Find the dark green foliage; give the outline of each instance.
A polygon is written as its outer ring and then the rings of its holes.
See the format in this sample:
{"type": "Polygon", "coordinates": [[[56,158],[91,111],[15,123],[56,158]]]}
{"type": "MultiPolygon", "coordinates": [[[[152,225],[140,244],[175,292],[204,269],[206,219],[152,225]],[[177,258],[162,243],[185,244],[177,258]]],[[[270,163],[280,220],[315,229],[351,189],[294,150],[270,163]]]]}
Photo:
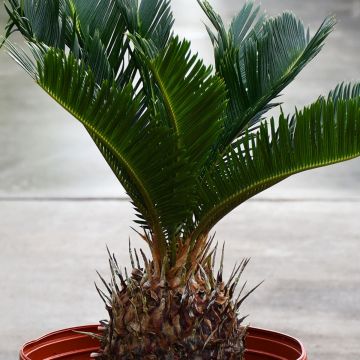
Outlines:
{"type": "Polygon", "coordinates": [[[329,93],[328,99],[333,101],[336,102],[339,100],[348,100],[354,98],[360,97],[360,83],[352,84],[347,84],[341,83],[343,84],[340,84],[333,90],[329,93]]]}
{"type": "Polygon", "coordinates": [[[9,17],[5,38],[18,29],[29,45],[33,57],[19,50],[6,39],[5,44],[9,52],[42,88],[82,123],[130,197],[137,212],[137,221],[146,232],[146,238],[160,265],[167,258],[171,266],[175,264],[179,249],[191,237],[193,250],[218,221],[234,208],[256,194],[295,173],[353,158],[360,154],[360,88],[359,84],[339,85],[326,99],[322,98],[291,116],[280,115],[279,120],[266,121],[265,113],[277,104],[280,93],[321,49],[334,24],[333,17],[326,19],[313,38],[294,14],[286,13],[270,19],[249,1],[226,29],[220,17],[205,0],[197,0],[215,30],[207,29],[214,47],[215,69],[206,66],[189,50],[190,44],[173,36],[173,19],[168,0],[8,0],[5,4],[9,17]]]}
{"type": "Polygon", "coordinates": [[[177,135],[179,146],[186,150],[189,162],[196,163],[196,168],[200,169],[218,136],[222,127],[221,116],[225,108],[226,97],[223,82],[219,78],[211,76],[212,69],[203,65],[202,61],[190,53],[190,43],[186,41],[180,42],[176,37],[168,47],[152,60],[150,51],[145,52],[146,46],[139,43],[140,39],[136,39],[136,45],[141,52],[142,59],[147,65],[150,71],[150,82],[155,85],[153,90],[158,98],[162,100],[160,106],[155,105],[154,112],[159,115],[159,120],[167,125],[177,135]]]}
{"type": "Polygon", "coordinates": [[[217,150],[222,151],[248,128],[260,121],[266,112],[279,103],[271,103],[305,66],[321,49],[324,41],[331,31],[335,23],[334,18],[327,18],[312,39],[310,38],[309,31],[305,29],[302,23],[291,13],[286,12],[274,18],[267,19],[260,11],[259,7],[254,8],[253,2],[247,3],[233,20],[227,32],[220,17],[211,7],[207,1],[198,0],[217,32],[208,31],[214,46],[216,69],[218,73],[225,81],[229,99],[224,133],[217,144],[217,150]]]}
{"type": "MultiPolygon", "coordinates": [[[[294,174],[314,168],[328,165],[355,158],[360,155],[360,97],[334,100],[329,95],[329,100],[320,99],[313,104],[296,113],[292,119],[282,113],[277,123],[272,117],[270,124],[262,123],[254,136],[248,132],[239,140],[233,143],[225,156],[218,161],[216,167],[210,169],[205,175],[201,190],[204,201],[197,216],[200,220],[196,226],[194,238],[205,230],[213,226],[230,211],[254,195],[268,188],[294,174]]],[[[356,88],[346,87],[349,92],[356,88]]]]}
{"type": "Polygon", "coordinates": [[[103,82],[100,88],[97,88],[91,71],[71,56],[67,56],[56,50],[50,49],[44,57],[42,66],[39,63],[38,82],[49,94],[82,123],[93,138],[96,144],[133,201],[141,216],[141,223],[147,228],[152,229],[158,240],[162,255],[164,255],[164,239],[173,237],[176,225],[181,224],[182,219],[188,215],[190,209],[185,206],[192,202],[188,197],[194,194],[189,191],[194,183],[183,151],[179,150],[177,146],[177,137],[171,129],[163,124],[152,121],[152,115],[148,110],[141,111],[141,94],[135,95],[130,84],[120,90],[116,87],[115,83],[103,82]]]}

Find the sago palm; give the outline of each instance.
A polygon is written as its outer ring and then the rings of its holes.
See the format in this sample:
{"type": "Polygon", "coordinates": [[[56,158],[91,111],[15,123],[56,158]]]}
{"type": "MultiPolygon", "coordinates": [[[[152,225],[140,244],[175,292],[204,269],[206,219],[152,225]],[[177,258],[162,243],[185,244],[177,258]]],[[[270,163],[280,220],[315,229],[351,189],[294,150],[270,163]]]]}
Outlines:
{"type": "Polygon", "coordinates": [[[214,274],[215,245],[210,233],[215,224],[236,207],[253,196],[296,173],[354,158],[360,155],[360,87],[356,84],[340,85],[326,96],[318,98],[310,105],[289,115],[281,112],[277,119],[265,117],[268,110],[279,105],[279,94],[321,49],[335,22],[333,17],[326,18],[312,38],[300,20],[288,12],[272,18],[265,16],[258,7],[248,1],[226,28],[221,18],[205,0],[197,1],[210,21],[207,30],[214,48],[215,67],[208,67],[190,51],[190,43],[173,35],[173,18],[168,0],[6,0],[5,5],[9,18],[3,43],[10,54],[49,95],[82,123],[129,196],[136,212],[139,236],[144,239],[151,251],[150,260],[141,252],[130,251],[132,272],[122,272],[114,256],[110,256],[111,282],[103,281],[104,290],[98,289],[109,313],[109,320],[101,322],[100,352],[92,355],[102,359],[242,359],[244,350],[243,340],[247,330],[238,309],[248,294],[235,290],[247,260],[235,267],[228,280],[222,278],[223,253],[219,271],[214,274]],[[29,47],[29,51],[20,50],[7,39],[13,31],[20,31],[29,47]]]}

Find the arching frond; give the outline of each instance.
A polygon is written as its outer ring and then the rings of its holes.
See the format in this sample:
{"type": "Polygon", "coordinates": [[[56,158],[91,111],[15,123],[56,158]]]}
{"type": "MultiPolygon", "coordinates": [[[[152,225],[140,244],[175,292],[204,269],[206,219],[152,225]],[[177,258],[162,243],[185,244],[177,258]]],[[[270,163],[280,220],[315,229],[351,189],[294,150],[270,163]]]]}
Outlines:
{"type": "Polygon", "coordinates": [[[86,62],[75,58],[71,53],[68,57],[60,50],[53,48],[41,48],[31,44],[37,63],[37,67],[33,67],[32,60],[12,47],[13,55],[18,61],[48,93],[85,126],[116,175],[132,199],[141,217],[139,221],[142,226],[150,229],[161,244],[161,257],[168,246],[176,248],[175,235],[192,216],[197,197],[196,190],[196,179],[201,163],[205,160],[221,128],[221,117],[225,104],[225,90],[221,80],[211,75],[211,70],[189,53],[189,43],[174,38],[162,52],[154,58],[146,58],[143,53],[143,68],[147,66],[151,80],[155,86],[152,99],[157,111],[151,112],[144,107],[143,91],[135,93],[132,88],[124,95],[125,89],[129,89],[130,84],[122,90],[117,90],[114,82],[106,81],[99,84],[99,74],[94,74],[86,62]],[[133,102],[132,115],[122,119],[123,106],[133,102]]]}
{"type": "Polygon", "coordinates": [[[74,53],[80,49],[75,27],[75,15],[71,6],[71,0],[46,0],[42,1],[36,0],[5,0],[5,8],[9,16],[9,20],[6,29],[5,38],[9,37],[13,31],[19,31],[27,41],[41,43],[45,45],[64,49],[66,44],[74,53]]]}
{"type": "Polygon", "coordinates": [[[173,19],[169,0],[6,0],[5,6],[10,19],[6,28],[5,43],[9,53],[42,88],[83,124],[116,176],[131,198],[137,212],[137,221],[144,230],[152,251],[157,273],[173,266],[177,270],[190,261],[194,265],[199,254],[208,246],[207,233],[220,219],[245,200],[276,183],[298,172],[343,161],[360,155],[360,85],[339,85],[326,99],[322,98],[291,117],[280,116],[279,121],[261,122],[279,94],[321,49],[335,22],[332,16],[326,19],[312,38],[300,20],[289,12],[273,18],[268,18],[251,2],[247,2],[227,28],[206,0],[197,0],[214,27],[207,27],[215,51],[215,71],[190,52],[190,43],[172,36],[173,19]],[[15,31],[20,31],[30,48],[30,52],[19,50],[6,39],[15,31]],[[192,236],[192,248],[188,248],[192,236]]]}
{"type": "Polygon", "coordinates": [[[201,187],[201,194],[203,201],[197,214],[198,224],[195,231],[194,238],[203,233],[207,233],[217,222],[233,209],[251,197],[294,174],[307,170],[333,164],[354,158],[360,155],[360,97],[350,97],[346,99],[337,98],[336,103],[332,99],[326,100],[321,98],[310,106],[298,112],[291,118],[280,115],[278,128],[275,124],[275,120],[271,118],[270,125],[263,123],[255,137],[249,137],[248,132],[228,149],[228,153],[218,162],[216,167],[207,173],[201,187]]]}
{"type": "Polygon", "coordinates": [[[220,150],[224,149],[247,128],[259,121],[264,113],[274,106],[271,102],[290,83],[309,61],[317,55],[323,45],[324,41],[331,31],[335,22],[333,17],[327,18],[312,39],[302,23],[291,13],[284,13],[276,17],[264,20],[264,16],[259,16],[259,8],[254,8],[251,3],[247,4],[233,21],[228,32],[226,31],[221,19],[207,2],[199,0],[206,14],[215,26],[218,33],[212,36],[215,49],[216,70],[225,81],[228,92],[229,102],[224,132],[220,138],[217,146],[220,150]]]}
{"type": "Polygon", "coordinates": [[[147,64],[150,74],[150,80],[155,86],[154,90],[158,95],[153,99],[161,104],[154,104],[163,121],[176,133],[180,147],[184,147],[189,160],[196,163],[198,169],[208,156],[213,145],[220,132],[222,125],[221,116],[224,110],[226,101],[224,85],[220,78],[211,75],[212,69],[204,65],[197,55],[191,55],[189,42],[175,38],[165,50],[152,59],[149,51],[145,52],[148,48],[140,38],[134,40],[138,50],[142,53],[143,59],[147,64]]]}
{"type": "Polygon", "coordinates": [[[98,147],[131,198],[140,216],[140,225],[153,232],[154,244],[151,246],[161,261],[167,250],[167,243],[183,220],[189,216],[194,198],[189,190],[194,184],[192,164],[188,163],[184,154],[177,146],[176,136],[172,130],[153,121],[147,111],[140,111],[141,98],[133,92],[131,84],[119,91],[116,86],[106,81],[99,88],[90,70],[71,55],[67,56],[57,49],[49,49],[44,55],[43,61],[38,63],[36,78],[39,85],[51,96],[85,126],[98,147]]]}
{"type": "Polygon", "coordinates": [[[237,15],[233,18],[229,28],[229,40],[231,43],[241,45],[248,36],[254,32],[258,33],[266,17],[264,13],[261,12],[260,5],[256,6],[250,1],[245,3],[243,7],[237,15]]]}
{"type": "Polygon", "coordinates": [[[153,42],[160,51],[165,47],[172,33],[173,18],[168,0],[147,0],[140,3],[136,1],[121,0],[7,0],[5,6],[10,18],[7,26],[6,39],[13,31],[18,30],[28,41],[62,49],[68,48],[75,57],[83,60],[85,64],[91,68],[95,76],[95,80],[100,84],[105,79],[110,80],[115,79],[120,87],[133,80],[138,74],[138,65],[133,58],[126,32],[137,34],[153,42]]]}
{"type": "Polygon", "coordinates": [[[360,83],[342,83],[338,85],[337,85],[335,89],[330,92],[328,96],[328,100],[332,100],[332,101],[336,102],[339,100],[343,100],[360,97],[360,83]]]}

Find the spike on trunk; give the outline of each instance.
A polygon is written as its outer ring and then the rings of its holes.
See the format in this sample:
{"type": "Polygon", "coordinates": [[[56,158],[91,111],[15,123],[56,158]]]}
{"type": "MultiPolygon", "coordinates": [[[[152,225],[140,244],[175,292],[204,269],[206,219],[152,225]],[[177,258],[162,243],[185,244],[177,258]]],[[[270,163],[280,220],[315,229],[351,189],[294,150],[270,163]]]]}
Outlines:
{"type": "MultiPolygon", "coordinates": [[[[110,295],[105,297],[103,291],[98,292],[108,303],[109,321],[101,323],[103,330],[101,351],[95,357],[104,360],[126,360],[130,359],[159,360],[205,359],[224,360],[243,359],[246,326],[241,325],[244,318],[238,317],[238,307],[243,298],[233,298],[234,291],[247,260],[235,266],[227,283],[223,282],[223,263],[215,278],[213,266],[215,249],[211,250],[208,241],[202,240],[203,247],[187,251],[186,244],[178,249],[177,260],[173,268],[167,269],[163,258],[163,268],[159,274],[153,261],[148,260],[140,249],[143,265],[141,266],[136,250],[132,252],[129,244],[132,268],[131,274],[124,279],[114,256],[110,256],[110,263],[112,277],[111,288],[107,288],[110,284],[100,278],[110,295]],[[117,274],[119,278],[119,284],[116,280],[117,274]]],[[[224,248],[221,257],[223,262],[224,248]]]]}

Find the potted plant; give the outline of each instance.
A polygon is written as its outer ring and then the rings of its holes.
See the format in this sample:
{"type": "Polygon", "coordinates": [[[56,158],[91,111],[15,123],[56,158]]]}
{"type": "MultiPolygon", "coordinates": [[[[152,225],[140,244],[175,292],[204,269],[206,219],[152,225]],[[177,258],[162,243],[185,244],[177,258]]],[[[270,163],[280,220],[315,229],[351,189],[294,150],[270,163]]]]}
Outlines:
{"type": "Polygon", "coordinates": [[[286,12],[274,18],[268,18],[252,3],[246,3],[227,29],[220,17],[205,0],[197,0],[213,27],[206,27],[214,47],[215,68],[205,66],[201,60],[190,52],[190,43],[173,35],[173,19],[168,0],[6,0],[5,5],[9,18],[3,43],[10,54],[47,93],[82,123],[131,199],[137,216],[138,234],[150,249],[151,257],[130,248],[131,271],[122,270],[114,255],[110,255],[111,282],[101,279],[103,287],[97,289],[109,313],[109,319],[97,325],[62,330],[25,345],[20,354],[20,359],[86,359],[90,357],[109,360],[132,359],[306,359],[305,350],[299,342],[287,336],[269,331],[247,328],[238,309],[251,292],[235,291],[248,260],[243,260],[232,272],[229,279],[223,279],[223,249],[219,270],[215,273],[216,246],[210,233],[216,223],[239,205],[260,192],[299,172],[355,158],[360,155],[360,85],[342,85],[290,116],[280,112],[279,118],[266,118],[267,111],[279,105],[276,97],[320,50],[335,24],[333,16],[326,19],[312,38],[295,15],[286,12]],[[22,33],[31,54],[15,47],[7,38],[15,31],[22,33]]]}

